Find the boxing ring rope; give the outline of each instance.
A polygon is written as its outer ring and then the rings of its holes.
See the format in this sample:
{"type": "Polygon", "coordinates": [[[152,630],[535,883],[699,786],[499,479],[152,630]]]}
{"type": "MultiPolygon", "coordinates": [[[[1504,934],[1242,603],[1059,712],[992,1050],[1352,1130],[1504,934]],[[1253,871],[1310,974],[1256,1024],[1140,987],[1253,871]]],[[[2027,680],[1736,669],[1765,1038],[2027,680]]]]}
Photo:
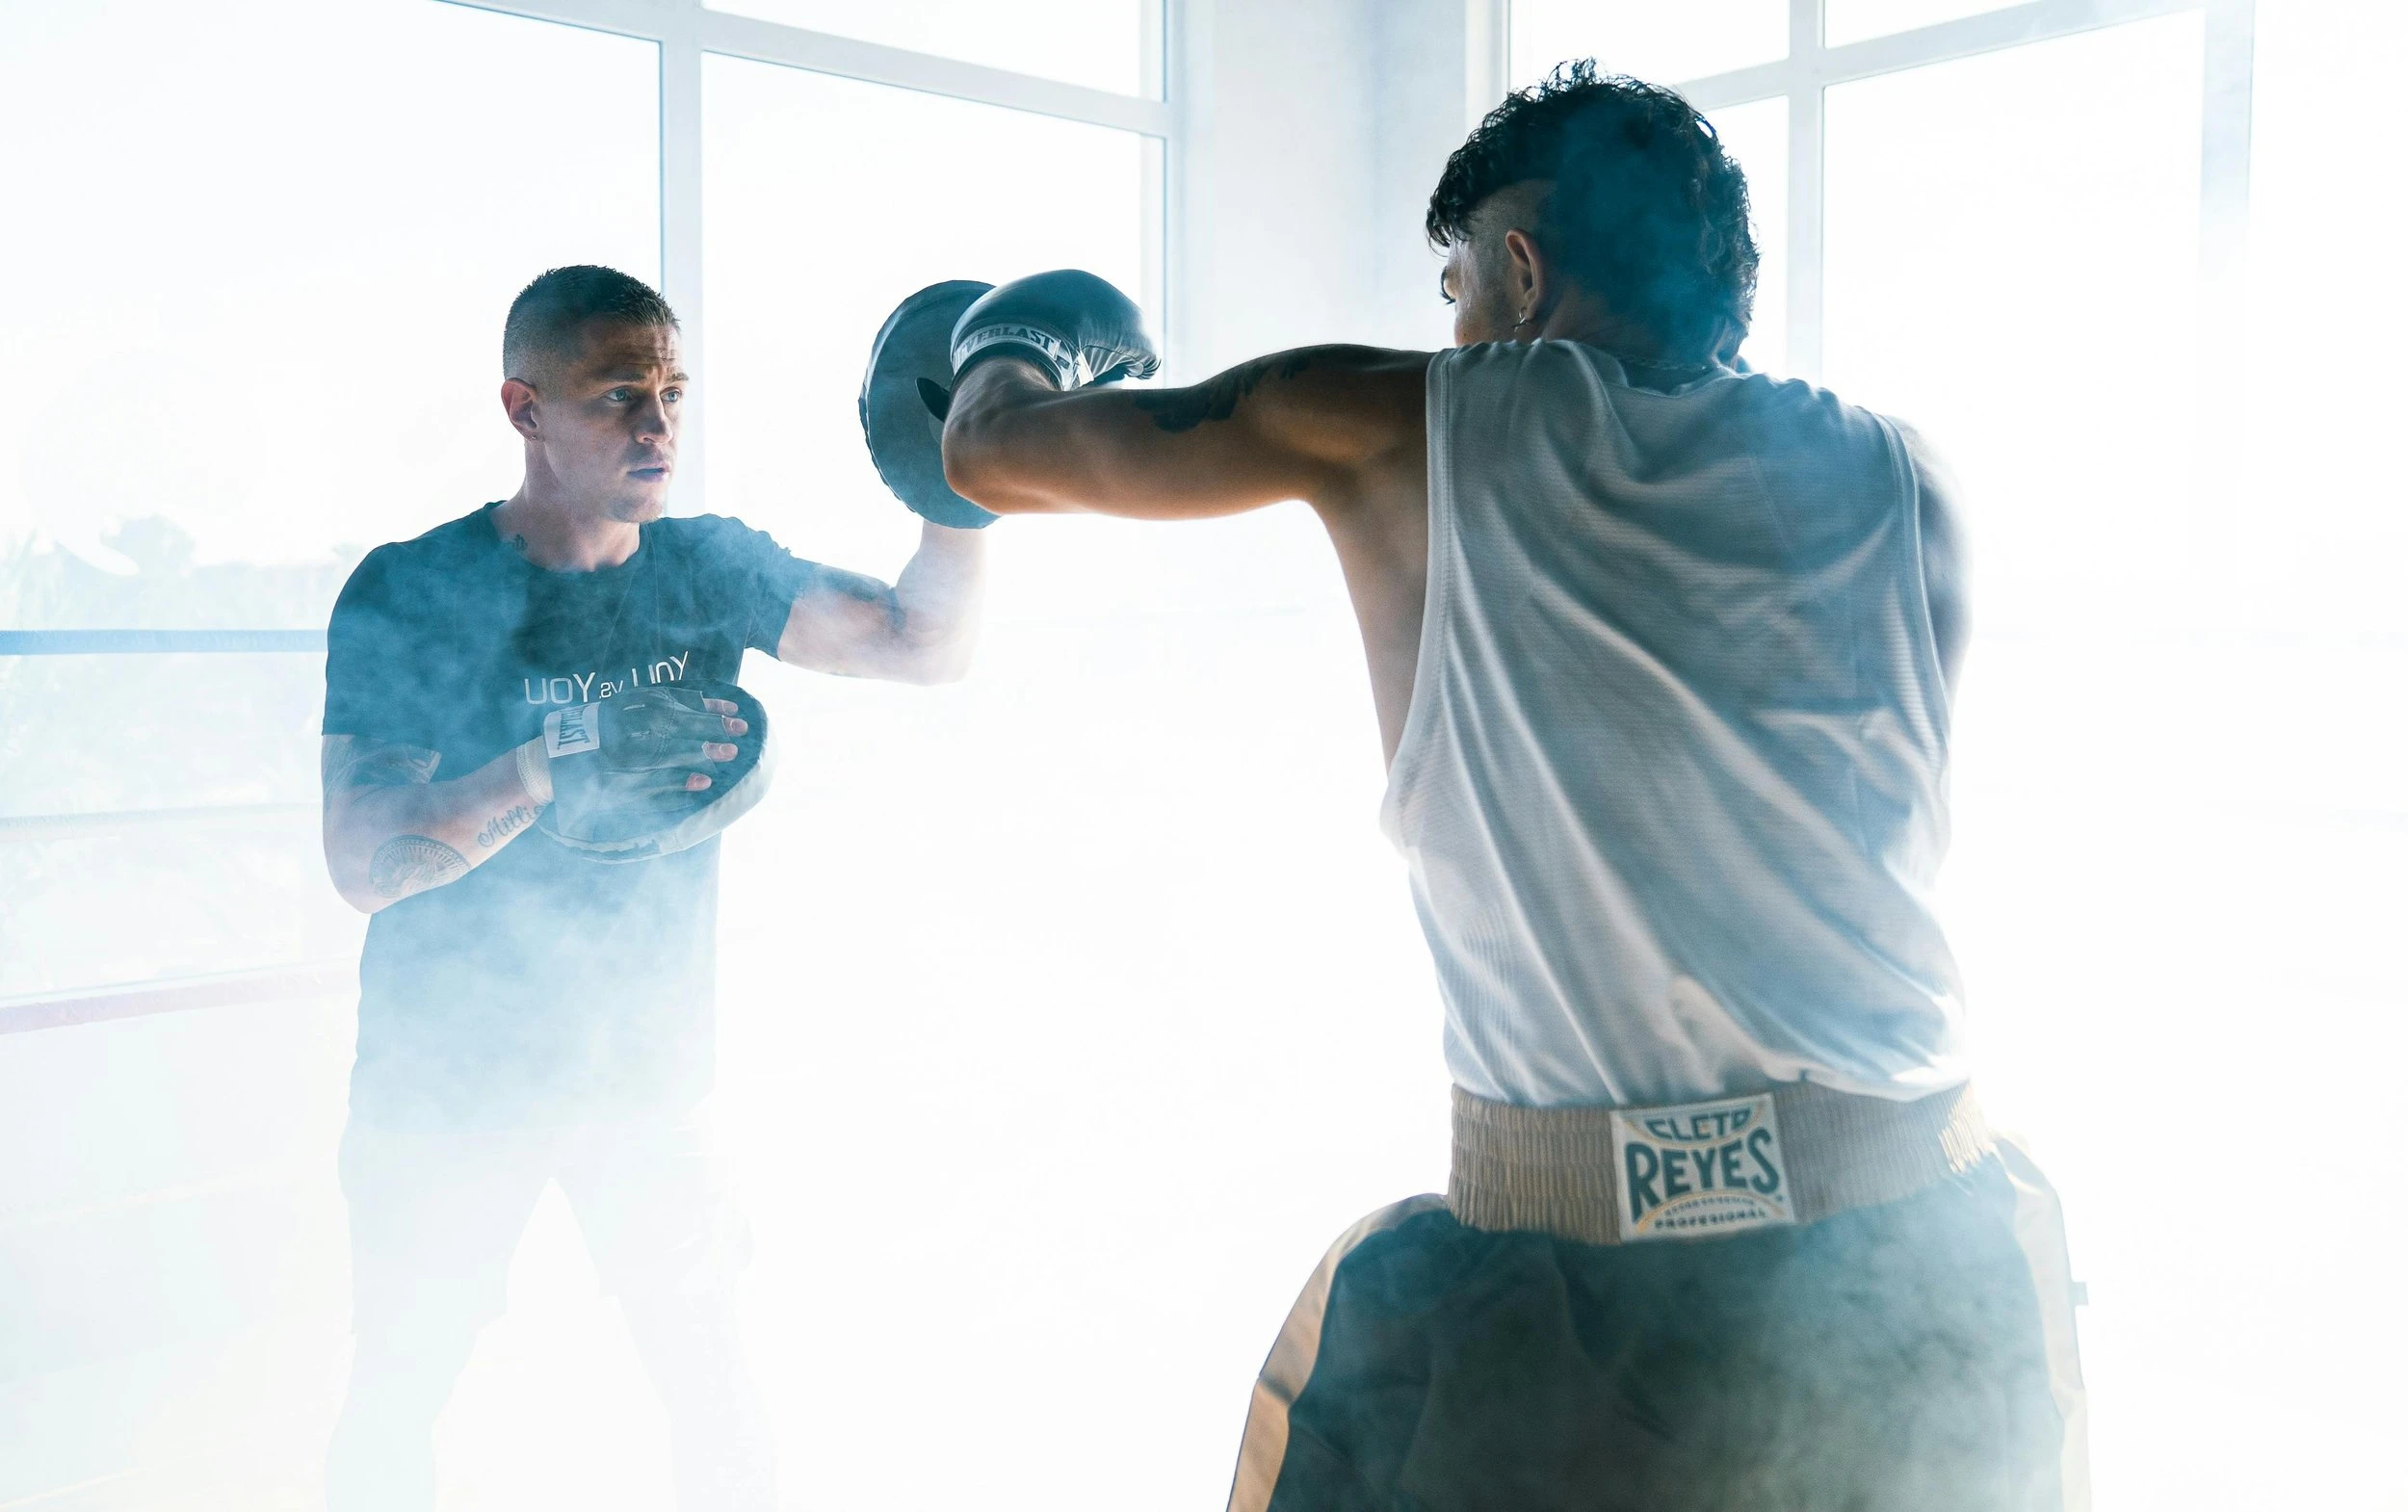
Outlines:
{"type": "Polygon", "coordinates": [[[105,836],[155,825],[194,823],[317,814],[317,804],[289,802],[220,805],[34,816],[0,816],[0,846],[105,836]]]}
{"type": "Polygon", "coordinates": [[[228,653],[326,653],[326,634],[319,630],[202,629],[63,629],[0,631],[0,657],[80,655],[228,653]]]}
{"type": "Polygon", "coordinates": [[[143,1017],[207,1007],[231,1006],[346,994],[356,987],[356,960],[350,954],[275,967],[111,987],[100,991],[0,1000],[0,1034],[143,1017]]]}

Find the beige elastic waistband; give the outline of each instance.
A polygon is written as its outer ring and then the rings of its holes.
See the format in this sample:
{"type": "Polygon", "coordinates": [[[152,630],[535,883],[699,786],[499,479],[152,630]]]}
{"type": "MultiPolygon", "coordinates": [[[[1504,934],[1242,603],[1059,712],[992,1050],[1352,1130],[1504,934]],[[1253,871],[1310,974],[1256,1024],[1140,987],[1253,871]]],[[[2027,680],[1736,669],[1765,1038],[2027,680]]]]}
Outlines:
{"type": "MultiPolygon", "coordinates": [[[[1610,1130],[1611,1108],[1531,1108],[1487,1101],[1456,1087],[1453,1091],[1453,1143],[1448,1204],[1465,1226],[1491,1231],[1532,1231],[1590,1244],[1617,1244],[1621,1195],[1610,1130]]],[[[1771,1092],[1797,1223],[1811,1223],[1844,1212],[1898,1200],[1976,1164],[1996,1147],[1970,1084],[1906,1103],[1837,1092],[1809,1082],[1783,1084],[1771,1092]]]]}

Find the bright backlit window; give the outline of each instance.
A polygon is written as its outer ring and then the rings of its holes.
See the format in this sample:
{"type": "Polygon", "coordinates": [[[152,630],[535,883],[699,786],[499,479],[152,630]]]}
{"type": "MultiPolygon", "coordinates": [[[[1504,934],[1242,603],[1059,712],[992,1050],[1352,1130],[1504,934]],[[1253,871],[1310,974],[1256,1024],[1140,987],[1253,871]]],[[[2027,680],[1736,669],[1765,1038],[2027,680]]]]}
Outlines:
{"type": "Polygon", "coordinates": [[[2196,442],[2201,28],[2195,13],[2116,28],[1837,87],[1827,95],[1824,374],[1834,389],[1859,403],[1911,419],[1947,452],[1976,493],[1972,525],[1980,537],[1983,624],[1995,631],[2032,631],[2122,618],[2152,600],[2134,591],[2141,579],[2162,586],[2188,564],[2154,547],[2182,536],[2196,484],[2188,471],[2196,442]]]}
{"type": "Polygon", "coordinates": [[[1758,244],[1760,262],[1753,321],[1741,355],[1756,370],[1784,374],[1792,369],[1788,356],[1789,206],[1789,105],[1783,96],[1710,111],[1709,119],[1748,181],[1751,225],[1758,244]]]}
{"type": "Polygon", "coordinates": [[[1605,69],[1668,84],[1778,60],[1788,55],[1788,0],[1696,0],[1670,6],[1652,0],[1513,0],[1508,24],[1511,79],[1517,85],[1531,82],[1567,58],[1594,57],[1605,69]]]}
{"type": "Polygon", "coordinates": [[[714,9],[864,40],[1127,94],[1159,95],[1162,70],[1162,0],[711,0],[714,9]]]}
{"type": "Polygon", "coordinates": [[[2002,8],[2002,0],[1824,0],[1824,39],[1827,45],[1836,46],[1878,36],[1909,30],[2002,8]]]}
{"type": "Polygon", "coordinates": [[[1160,225],[1158,143],[1132,133],[741,60],[705,61],[705,274],[709,290],[709,476],[713,508],[742,514],[806,554],[890,568],[917,542],[917,521],[894,504],[869,462],[854,407],[863,366],[877,327],[903,297],[932,282],[960,277],[992,282],[1055,267],[1084,266],[1143,300],[1149,287],[1149,220],[1160,225]]]}
{"type": "MultiPolygon", "coordinates": [[[[244,0],[197,5],[141,0],[103,7],[11,7],[0,13],[0,133],[45,147],[18,155],[12,177],[16,224],[56,233],[0,237],[0,279],[42,295],[0,307],[0,533],[34,532],[105,574],[190,553],[190,565],[323,562],[460,513],[515,477],[516,442],[498,416],[500,322],[511,297],[533,274],[560,262],[605,262],[657,280],[660,257],[658,48],[645,42],[419,0],[244,0]]],[[[271,585],[57,599],[19,623],[322,624],[340,572],[303,592],[271,585]]]]}

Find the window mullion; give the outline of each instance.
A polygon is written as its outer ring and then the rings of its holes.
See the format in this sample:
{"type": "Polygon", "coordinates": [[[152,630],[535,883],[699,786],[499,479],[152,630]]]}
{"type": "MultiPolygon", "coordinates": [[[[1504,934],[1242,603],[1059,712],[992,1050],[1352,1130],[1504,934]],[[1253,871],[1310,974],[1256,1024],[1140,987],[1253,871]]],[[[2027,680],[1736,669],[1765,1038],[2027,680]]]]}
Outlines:
{"type": "Polygon", "coordinates": [[[1823,0],[1790,0],[1789,173],[1788,371],[1793,375],[1819,381],[1823,359],[1823,145],[1824,97],[1820,77],[1823,0]]]}
{"type": "Polygon", "coordinates": [[[702,56],[699,28],[700,0],[685,0],[685,4],[664,8],[661,17],[660,158],[661,256],[662,290],[682,321],[681,350],[691,385],[681,429],[676,485],[679,512],[692,513],[706,508],[704,434],[707,417],[703,243],[702,56]]]}

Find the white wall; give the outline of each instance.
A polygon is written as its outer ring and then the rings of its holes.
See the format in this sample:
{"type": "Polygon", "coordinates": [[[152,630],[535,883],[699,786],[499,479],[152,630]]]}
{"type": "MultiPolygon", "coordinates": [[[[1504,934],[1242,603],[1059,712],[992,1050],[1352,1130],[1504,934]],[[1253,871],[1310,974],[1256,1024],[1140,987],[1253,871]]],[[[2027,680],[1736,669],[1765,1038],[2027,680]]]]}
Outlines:
{"type": "Polygon", "coordinates": [[[1446,156],[1464,135],[1466,0],[1188,0],[1183,65],[1191,150],[1178,211],[1185,266],[1174,273],[1179,372],[1197,375],[1260,352],[1311,342],[1343,341],[1426,347],[1444,342],[1447,326],[1435,295],[1436,263],[1421,239],[1421,213],[1446,156]]]}

